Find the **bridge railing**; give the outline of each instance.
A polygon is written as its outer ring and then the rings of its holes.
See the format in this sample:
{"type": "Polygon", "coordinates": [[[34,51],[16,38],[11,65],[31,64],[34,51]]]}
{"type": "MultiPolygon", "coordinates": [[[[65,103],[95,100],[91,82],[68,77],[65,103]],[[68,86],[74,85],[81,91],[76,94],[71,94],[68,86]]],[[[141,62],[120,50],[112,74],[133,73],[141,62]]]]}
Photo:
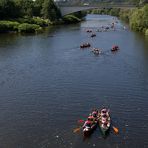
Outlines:
{"type": "MultiPolygon", "coordinates": [[[[136,7],[139,5],[134,4],[120,3],[94,3],[96,4],[91,4],[87,5],[87,8],[88,7],[90,6],[91,7],[101,7],[105,6],[116,7],[136,7]]],[[[86,6],[86,5],[82,4],[71,4],[65,3],[57,2],[57,5],[60,7],[86,7],[86,6]]]]}

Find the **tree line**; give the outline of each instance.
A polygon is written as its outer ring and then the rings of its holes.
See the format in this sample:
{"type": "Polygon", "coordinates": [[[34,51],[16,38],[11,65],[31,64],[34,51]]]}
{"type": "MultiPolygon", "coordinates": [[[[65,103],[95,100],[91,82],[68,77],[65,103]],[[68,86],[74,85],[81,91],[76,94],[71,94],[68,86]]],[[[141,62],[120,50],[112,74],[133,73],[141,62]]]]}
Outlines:
{"type": "Polygon", "coordinates": [[[64,17],[61,16],[61,13],[59,9],[53,0],[0,0],[0,33],[18,32],[21,33],[35,33],[42,32],[44,27],[55,24],[67,24],[80,22],[82,17],[83,17],[83,13],[79,13],[79,12],[73,15],[68,15],[64,17]]]}
{"type": "Polygon", "coordinates": [[[134,31],[142,32],[148,35],[148,4],[143,5],[145,6],[139,8],[133,9],[127,9],[113,8],[105,9],[99,10],[101,9],[96,9],[91,11],[92,14],[105,14],[113,16],[117,16],[118,17],[122,20],[126,21],[134,31]]]}
{"type": "Polygon", "coordinates": [[[52,21],[58,20],[61,16],[60,10],[58,8],[55,4],[53,0],[34,0],[36,1],[30,0],[0,0],[0,19],[11,19],[23,17],[29,17],[38,16],[43,18],[48,19],[52,21]]]}

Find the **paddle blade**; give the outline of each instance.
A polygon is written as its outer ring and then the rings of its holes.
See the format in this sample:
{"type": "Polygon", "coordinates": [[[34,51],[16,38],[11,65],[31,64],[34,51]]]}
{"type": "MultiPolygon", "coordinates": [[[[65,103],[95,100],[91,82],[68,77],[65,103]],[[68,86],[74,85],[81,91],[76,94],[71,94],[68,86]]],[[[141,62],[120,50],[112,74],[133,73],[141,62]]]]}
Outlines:
{"type": "Polygon", "coordinates": [[[113,126],[113,129],[115,133],[116,134],[120,133],[119,132],[118,128],[117,128],[113,126]]]}
{"type": "Polygon", "coordinates": [[[81,132],[80,131],[81,127],[77,127],[79,128],[75,128],[73,131],[73,133],[81,132]]]}

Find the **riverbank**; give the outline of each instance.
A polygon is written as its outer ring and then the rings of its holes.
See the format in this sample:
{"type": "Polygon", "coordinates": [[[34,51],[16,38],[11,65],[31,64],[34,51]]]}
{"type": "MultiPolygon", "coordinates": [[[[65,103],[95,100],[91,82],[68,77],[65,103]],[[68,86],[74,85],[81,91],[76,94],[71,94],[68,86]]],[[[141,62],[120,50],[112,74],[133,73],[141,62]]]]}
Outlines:
{"type": "Polygon", "coordinates": [[[146,35],[148,35],[148,4],[147,4],[141,8],[129,9],[125,9],[115,8],[99,10],[94,10],[90,12],[93,14],[105,14],[115,16],[128,23],[129,23],[130,27],[132,30],[144,33],[146,35]]]}
{"type": "Polygon", "coordinates": [[[18,32],[21,33],[37,33],[42,31],[43,27],[44,27],[48,26],[52,24],[48,19],[43,19],[38,17],[28,18],[29,17],[25,18],[12,19],[6,20],[0,20],[0,33],[18,32]]]}
{"type": "Polygon", "coordinates": [[[12,32],[17,33],[38,33],[42,32],[45,27],[56,25],[69,24],[77,23],[81,21],[83,19],[76,17],[78,16],[72,15],[66,15],[68,16],[64,16],[63,18],[56,21],[51,22],[49,19],[43,19],[39,17],[27,18],[29,17],[25,18],[12,19],[6,20],[0,20],[0,33],[7,33],[11,32],[12,34],[12,32]]]}

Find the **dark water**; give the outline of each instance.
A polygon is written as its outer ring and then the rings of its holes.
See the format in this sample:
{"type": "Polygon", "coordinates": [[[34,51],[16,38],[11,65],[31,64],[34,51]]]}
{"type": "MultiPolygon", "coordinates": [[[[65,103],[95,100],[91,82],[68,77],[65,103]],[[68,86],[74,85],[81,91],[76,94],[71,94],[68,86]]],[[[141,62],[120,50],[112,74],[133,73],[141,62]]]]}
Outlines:
{"type": "Polygon", "coordinates": [[[148,129],[148,63],[148,39],[142,35],[133,32],[128,29],[123,31],[123,26],[120,22],[115,26],[117,31],[101,32],[97,32],[96,38],[89,38],[90,35],[85,32],[86,28],[90,27],[95,31],[100,25],[108,25],[113,21],[112,17],[91,15],[87,17],[88,20],[77,25],[61,26],[49,29],[46,33],[39,35],[32,35],[24,36],[11,34],[0,35],[0,148],[90,148],[94,147],[107,148],[148,148],[148,129]],[[98,129],[88,139],[84,139],[81,132],[74,134],[73,129],[77,127],[77,120],[86,118],[93,107],[100,108],[104,106],[110,108],[113,121],[112,124],[119,128],[119,135],[115,135],[112,130],[105,140],[98,129]],[[84,42],[90,42],[93,47],[102,48],[103,54],[96,56],[88,49],[83,50],[79,49],[79,45],[84,42]],[[109,51],[113,44],[119,45],[120,49],[117,53],[113,54],[109,51]]]}

